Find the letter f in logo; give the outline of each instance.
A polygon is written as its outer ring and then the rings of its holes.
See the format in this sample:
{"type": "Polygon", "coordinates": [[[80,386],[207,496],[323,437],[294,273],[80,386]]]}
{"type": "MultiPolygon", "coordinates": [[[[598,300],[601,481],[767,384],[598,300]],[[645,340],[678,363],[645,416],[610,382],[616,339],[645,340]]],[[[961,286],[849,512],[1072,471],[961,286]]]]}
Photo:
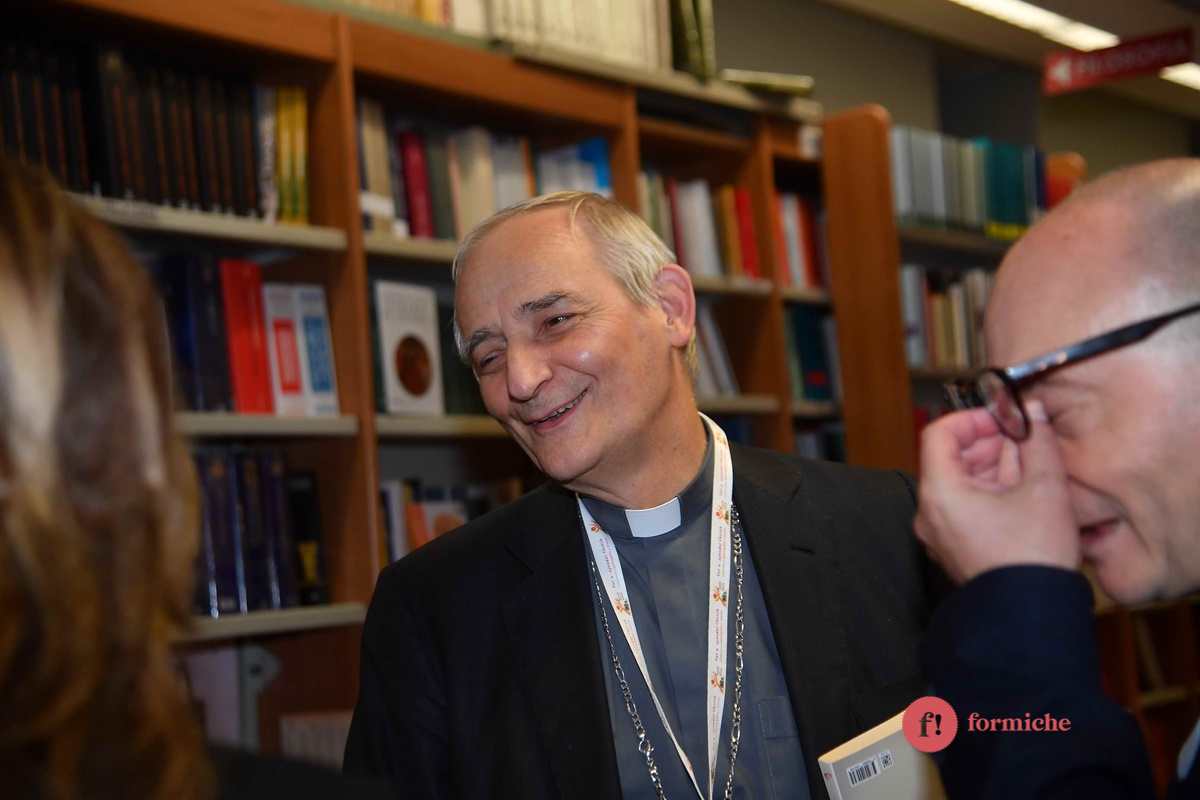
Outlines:
{"type": "Polygon", "coordinates": [[[920,717],[920,729],[919,738],[928,738],[927,729],[927,723],[933,720],[934,716],[931,711],[927,711],[920,717]]]}

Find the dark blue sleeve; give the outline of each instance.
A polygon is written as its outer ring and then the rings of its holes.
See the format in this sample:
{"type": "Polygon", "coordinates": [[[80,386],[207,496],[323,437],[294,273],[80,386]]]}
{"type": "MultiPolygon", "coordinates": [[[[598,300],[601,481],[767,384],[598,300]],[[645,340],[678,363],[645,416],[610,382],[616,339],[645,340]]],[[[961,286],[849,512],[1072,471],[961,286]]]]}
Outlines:
{"type": "Polygon", "coordinates": [[[961,798],[1068,798],[1091,799],[1154,798],[1151,767],[1137,720],[1103,691],[1093,624],[1093,596],[1087,581],[1079,573],[1050,567],[1023,566],[1003,568],[984,573],[954,592],[936,611],[922,647],[922,662],[933,693],[947,701],[956,712],[959,726],[955,740],[936,756],[950,800],[961,798]],[[968,730],[972,712],[985,719],[1024,719],[1027,712],[1034,718],[1070,719],[1069,732],[988,732],[968,730]]]}

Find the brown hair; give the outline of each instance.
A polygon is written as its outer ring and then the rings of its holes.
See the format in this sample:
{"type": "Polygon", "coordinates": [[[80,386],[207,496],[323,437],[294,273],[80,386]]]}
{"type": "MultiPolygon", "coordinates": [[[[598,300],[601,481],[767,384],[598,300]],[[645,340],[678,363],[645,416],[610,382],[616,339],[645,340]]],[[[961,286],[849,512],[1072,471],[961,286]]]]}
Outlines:
{"type": "Polygon", "coordinates": [[[0,160],[0,774],[14,795],[42,798],[200,798],[212,793],[213,781],[200,727],[191,715],[169,658],[171,636],[188,623],[193,562],[197,546],[198,490],[187,448],[173,430],[166,336],[150,280],[114,232],[80,208],[42,171],[0,160]]]}

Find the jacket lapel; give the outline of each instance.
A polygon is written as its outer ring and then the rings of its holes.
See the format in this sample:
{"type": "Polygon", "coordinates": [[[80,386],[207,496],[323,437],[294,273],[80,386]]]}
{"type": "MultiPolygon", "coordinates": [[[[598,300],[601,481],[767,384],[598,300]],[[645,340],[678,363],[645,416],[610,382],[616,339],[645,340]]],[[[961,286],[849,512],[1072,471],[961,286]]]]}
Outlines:
{"type": "Polygon", "coordinates": [[[855,735],[848,673],[848,654],[838,599],[837,568],[827,536],[824,503],[804,490],[801,476],[793,469],[780,469],[779,461],[754,451],[731,445],[734,462],[735,496],[749,548],[761,586],[808,766],[808,778],[813,798],[826,796],[823,779],[814,766],[819,756],[855,735]]]}
{"type": "Polygon", "coordinates": [[[502,611],[517,665],[561,798],[620,798],[620,787],[591,592],[592,585],[574,496],[560,489],[549,489],[524,527],[514,532],[505,543],[509,551],[529,569],[529,576],[502,596],[502,611]]]}

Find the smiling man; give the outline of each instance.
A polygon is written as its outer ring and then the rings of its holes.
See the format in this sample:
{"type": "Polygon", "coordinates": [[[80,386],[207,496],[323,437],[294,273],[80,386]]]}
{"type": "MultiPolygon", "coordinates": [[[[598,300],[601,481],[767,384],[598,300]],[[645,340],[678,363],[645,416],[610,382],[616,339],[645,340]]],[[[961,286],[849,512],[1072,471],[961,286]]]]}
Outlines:
{"type": "MultiPolygon", "coordinates": [[[[1092,563],[1103,589],[1120,603],[1171,599],[1200,588],[1200,184],[1200,160],[1178,159],[1134,167],[1095,181],[1037,224],[1011,249],[998,274],[985,318],[988,351],[1004,368],[987,371],[971,384],[951,388],[963,410],[931,425],[923,435],[919,535],[952,576],[964,584],[936,614],[922,657],[936,692],[961,714],[978,712],[981,717],[1050,716],[1071,719],[1071,731],[1039,737],[1017,732],[961,735],[944,753],[943,774],[951,797],[1148,798],[1154,796],[1147,756],[1137,723],[1102,691],[1092,617],[1092,592],[1079,570],[1082,557],[1092,563]]],[[[1173,797],[1200,797],[1200,771],[1193,768],[1198,732],[1194,732],[1178,758],[1173,797]]]]}
{"type": "Polygon", "coordinates": [[[595,194],[559,193],[502,211],[465,236],[455,261],[457,337],[489,410],[551,481],[524,497],[422,548],[381,574],[364,628],[361,688],[346,754],[346,766],[388,776],[400,797],[429,798],[825,798],[816,758],[822,753],[904,708],[921,690],[916,647],[927,616],[927,563],[911,532],[913,490],[905,476],[810,461],[734,445],[696,408],[695,298],[688,275],[636,214],[595,194]]]}

